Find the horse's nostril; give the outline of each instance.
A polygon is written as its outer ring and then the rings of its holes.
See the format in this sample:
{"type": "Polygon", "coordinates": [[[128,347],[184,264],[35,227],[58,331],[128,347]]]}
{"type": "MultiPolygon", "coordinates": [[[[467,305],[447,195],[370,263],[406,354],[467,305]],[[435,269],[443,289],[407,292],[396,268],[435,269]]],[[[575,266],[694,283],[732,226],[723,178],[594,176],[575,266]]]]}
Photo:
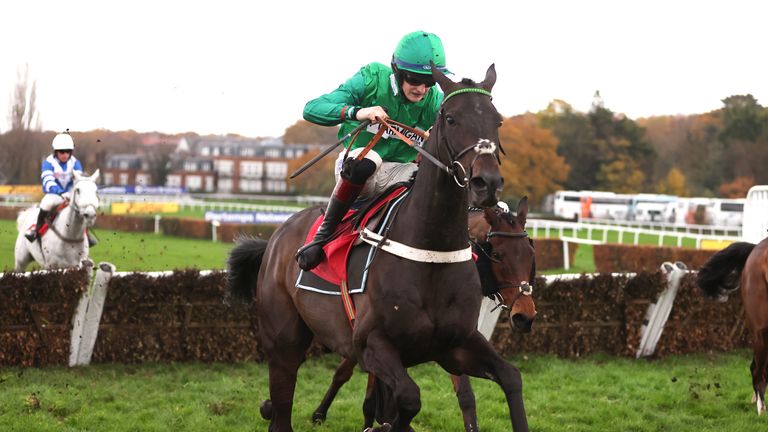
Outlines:
{"type": "Polygon", "coordinates": [[[533,321],[534,320],[521,313],[517,313],[512,316],[511,322],[516,329],[524,333],[528,333],[531,332],[533,321]]]}
{"type": "Polygon", "coordinates": [[[482,178],[478,177],[475,177],[470,180],[470,188],[475,191],[482,191],[487,190],[488,187],[486,183],[482,178]]]}

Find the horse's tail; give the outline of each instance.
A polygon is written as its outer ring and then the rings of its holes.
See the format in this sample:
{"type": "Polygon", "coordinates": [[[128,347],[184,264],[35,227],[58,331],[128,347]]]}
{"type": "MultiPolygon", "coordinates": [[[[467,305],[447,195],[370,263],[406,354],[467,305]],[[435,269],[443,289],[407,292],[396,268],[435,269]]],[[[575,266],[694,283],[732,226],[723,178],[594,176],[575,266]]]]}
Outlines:
{"type": "Polygon", "coordinates": [[[711,256],[698,273],[697,278],[697,284],[706,296],[723,300],[725,300],[729,294],[739,288],[743,268],[747,258],[754,248],[756,244],[744,242],[737,242],[711,256]]]}
{"type": "Polygon", "coordinates": [[[228,286],[233,297],[245,301],[253,301],[255,289],[258,273],[267,245],[267,241],[262,239],[250,237],[241,237],[237,239],[237,245],[231,250],[228,260],[228,286]]]}

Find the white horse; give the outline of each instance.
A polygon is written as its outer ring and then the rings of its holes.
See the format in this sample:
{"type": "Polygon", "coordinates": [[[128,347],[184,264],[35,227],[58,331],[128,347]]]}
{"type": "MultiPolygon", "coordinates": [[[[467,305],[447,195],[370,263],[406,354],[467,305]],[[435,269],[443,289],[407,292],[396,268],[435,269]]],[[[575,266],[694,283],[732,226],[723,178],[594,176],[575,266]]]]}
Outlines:
{"type": "Polygon", "coordinates": [[[15,246],[15,271],[19,272],[24,270],[33,260],[38,262],[44,269],[66,268],[79,266],[82,261],[88,258],[89,252],[89,245],[85,233],[86,229],[93,226],[96,220],[99,203],[97,180],[99,176],[99,169],[91,177],[74,173],[75,184],[73,188],[66,196],[69,203],[55,218],[47,232],[34,242],[30,242],[24,235],[28,227],[35,224],[39,210],[37,205],[21,212],[17,219],[17,228],[19,232],[15,246]]]}

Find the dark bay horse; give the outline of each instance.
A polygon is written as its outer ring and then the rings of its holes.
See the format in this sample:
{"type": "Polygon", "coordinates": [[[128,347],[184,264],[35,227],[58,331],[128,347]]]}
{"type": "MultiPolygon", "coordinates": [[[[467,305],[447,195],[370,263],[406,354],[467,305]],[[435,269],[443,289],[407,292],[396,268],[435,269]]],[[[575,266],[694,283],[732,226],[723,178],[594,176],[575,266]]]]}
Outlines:
{"type": "MultiPolygon", "coordinates": [[[[469,212],[469,235],[473,245],[473,250],[478,256],[477,265],[482,287],[482,294],[498,302],[498,306],[510,312],[509,325],[522,332],[529,332],[536,315],[535,305],[532,298],[532,286],[536,273],[533,243],[525,231],[525,227],[528,210],[527,196],[519,201],[515,215],[504,211],[498,207],[469,212]]],[[[467,376],[450,375],[462,414],[465,431],[478,431],[475,398],[467,376]]],[[[351,377],[357,362],[344,358],[335,371],[331,384],[319,406],[314,411],[312,419],[315,423],[321,423],[326,420],[328,410],[339,390],[351,377]]],[[[371,427],[376,416],[376,401],[371,400],[374,395],[373,382],[370,378],[363,407],[364,411],[364,428],[371,427]]]]}
{"type": "Polygon", "coordinates": [[[768,237],[756,245],[752,243],[742,242],[734,243],[713,255],[698,272],[697,283],[706,295],[724,301],[729,294],[740,288],[747,326],[750,332],[753,350],[753,360],[750,367],[753,385],[753,400],[756,404],[758,415],[762,415],[766,410],[765,398],[766,378],[768,371],[768,237]]]}
{"type": "Polygon", "coordinates": [[[328,296],[294,287],[299,269],[294,256],[320,212],[319,207],[297,213],[277,229],[265,246],[257,241],[243,243],[231,251],[230,261],[247,263],[242,267],[231,266],[233,295],[248,298],[255,293],[261,345],[268,359],[270,400],[272,407],[269,431],[292,431],[291,414],[298,369],[313,338],[343,357],[355,360],[389,390],[396,408],[391,427],[394,432],[409,431],[411,421],[421,409],[419,388],[407,372],[408,367],[434,360],[454,376],[464,374],[493,380],[500,385],[507,401],[513,430],[519,432],[528,430],[522,394],[522,381],[519,371],[499,355],[476,328],[481,299],[477,294],[481,287],[469,245],[468,224],[468,206],[491,207],[497,203],[503,180],[499,172],[499,128],[502,118],[491,102],[490,92],[497,78],[493,64],[480,84],[466,78],[456,84],[433,67],[432,74],[446,95],[424,149],[425,153],[413,185],[382,240],[369,268],[365,293],[352,295],[357,313],[351,329],[343,305],[336,296],[328,296]],[[256,276],[256,285],[247,283],[256,276]]]}

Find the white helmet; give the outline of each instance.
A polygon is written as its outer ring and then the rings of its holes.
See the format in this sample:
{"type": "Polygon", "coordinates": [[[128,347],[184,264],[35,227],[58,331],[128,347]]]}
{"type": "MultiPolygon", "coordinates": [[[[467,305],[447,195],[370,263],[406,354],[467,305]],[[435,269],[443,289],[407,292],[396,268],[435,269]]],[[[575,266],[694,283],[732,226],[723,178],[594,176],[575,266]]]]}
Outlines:
{"type": "Polygon", "coordinates": [[[53,150],[74,150],[74,143],[72,137],[67,133],[58,133],[54,138],[52,142],[52,146],[53,150]]]}

